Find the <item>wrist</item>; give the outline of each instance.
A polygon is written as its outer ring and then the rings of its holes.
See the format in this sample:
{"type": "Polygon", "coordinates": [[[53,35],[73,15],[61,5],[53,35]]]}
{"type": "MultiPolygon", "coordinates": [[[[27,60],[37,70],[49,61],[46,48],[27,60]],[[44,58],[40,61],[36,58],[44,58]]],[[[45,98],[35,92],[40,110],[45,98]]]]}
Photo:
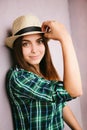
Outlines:
{"type": "Polygon", "coordinates": [[[69,43],[72,43],[72,40],[69,34],[67,35],[62,36],[61,40],[60,38],[60,43],[62,44],[66,44],[65,45],[69,43]]]}

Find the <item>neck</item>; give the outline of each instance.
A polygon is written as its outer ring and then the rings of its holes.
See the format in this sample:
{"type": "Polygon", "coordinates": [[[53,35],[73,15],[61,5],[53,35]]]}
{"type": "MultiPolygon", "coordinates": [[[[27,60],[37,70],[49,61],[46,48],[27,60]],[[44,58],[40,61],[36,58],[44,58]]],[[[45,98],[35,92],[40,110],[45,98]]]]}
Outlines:
{"type": "Polygon", "coordinates": [[[33,65],[34,72],[39,75],[42,75],[40,71],[40,69],[39,65],[33,65]]]}
{"type": "Polygon", "coordinates": [[[40,73],[40,69],[39,65],[33,65],[34,69],[39,73],[40,73]]]}

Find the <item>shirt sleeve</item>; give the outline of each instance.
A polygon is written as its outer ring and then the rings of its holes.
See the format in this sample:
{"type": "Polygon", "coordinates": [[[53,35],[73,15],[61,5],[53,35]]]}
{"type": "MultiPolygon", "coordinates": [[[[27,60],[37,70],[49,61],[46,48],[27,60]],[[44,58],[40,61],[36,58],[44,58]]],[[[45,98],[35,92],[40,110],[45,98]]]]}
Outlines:
{"type": "Polygon", "coordinates": [[[74,99],[74,98],[70,96],[68,92],[64,89],[64,85],[62,81],[57,81],[59,82],[54,82],[55,89],[54,87],[54,89],[55,93],[53,95],[53,99],[57,102],[64,102],[69,101],[73,99],[74,99]]]}
{"type": "Polygon", "coordinates": [[[64,107],[68,104],[66,102],[63,102],[63,107],[64,107]]]}
{"type": "Polygon", "coordinates": [[[61,89],[61,84],[59,87],[58,83],[59,84],[58,82],[55,83],[51,81],[47,80],[36,75],[31,72],[23,71],[24,70],[20,71],[13,71],[10,76],[9,83],[9,85],[8,85],[10,88],[10,94],[14,94],[14,95],[19,97],[19,96],[23,97],[28,98],[39,100],[54,102],[56,101],[57,102],[61,102],[69,100],[71,100],[70,95],[66,92],[67,91],[63,89],[63,86],[61,89]]]}

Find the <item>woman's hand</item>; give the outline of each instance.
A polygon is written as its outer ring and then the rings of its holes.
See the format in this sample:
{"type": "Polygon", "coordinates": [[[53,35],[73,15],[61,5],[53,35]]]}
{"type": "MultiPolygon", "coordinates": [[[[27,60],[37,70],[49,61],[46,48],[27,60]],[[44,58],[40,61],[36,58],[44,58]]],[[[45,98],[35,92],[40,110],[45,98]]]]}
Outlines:
{"type": "Polygon", "coordinates": [[[64,25],[56,21],[45,21],[44,23],[43,21],[42,27],[42,31],[45,32],[44,36],[50,39],[57,40],[59,40],[62,44],[62,42],[65,38],[66,37],[69,35],[64,25]]]}

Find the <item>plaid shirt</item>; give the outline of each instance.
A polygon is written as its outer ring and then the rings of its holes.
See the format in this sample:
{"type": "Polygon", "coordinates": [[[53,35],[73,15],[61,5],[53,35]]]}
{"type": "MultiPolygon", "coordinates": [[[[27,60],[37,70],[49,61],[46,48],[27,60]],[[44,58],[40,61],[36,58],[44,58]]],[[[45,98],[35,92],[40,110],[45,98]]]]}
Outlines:
{"type": "Polygon", "coordinates": [[[63,86],[63,82],[59,81],[50,81],[43,78],[31,72],[29,72],[23,69],[18,68],[12,69],[14,68],[11,68],[7,76],[7,87],[6,87],[10,102],[12,110],[13,120],[14,126],[14,130],[63,130],[64,126],[62,114],[62,110],[66,103],[65,102],[70,100],[72,99],[70,95],[64,90],[63,86]]]}

